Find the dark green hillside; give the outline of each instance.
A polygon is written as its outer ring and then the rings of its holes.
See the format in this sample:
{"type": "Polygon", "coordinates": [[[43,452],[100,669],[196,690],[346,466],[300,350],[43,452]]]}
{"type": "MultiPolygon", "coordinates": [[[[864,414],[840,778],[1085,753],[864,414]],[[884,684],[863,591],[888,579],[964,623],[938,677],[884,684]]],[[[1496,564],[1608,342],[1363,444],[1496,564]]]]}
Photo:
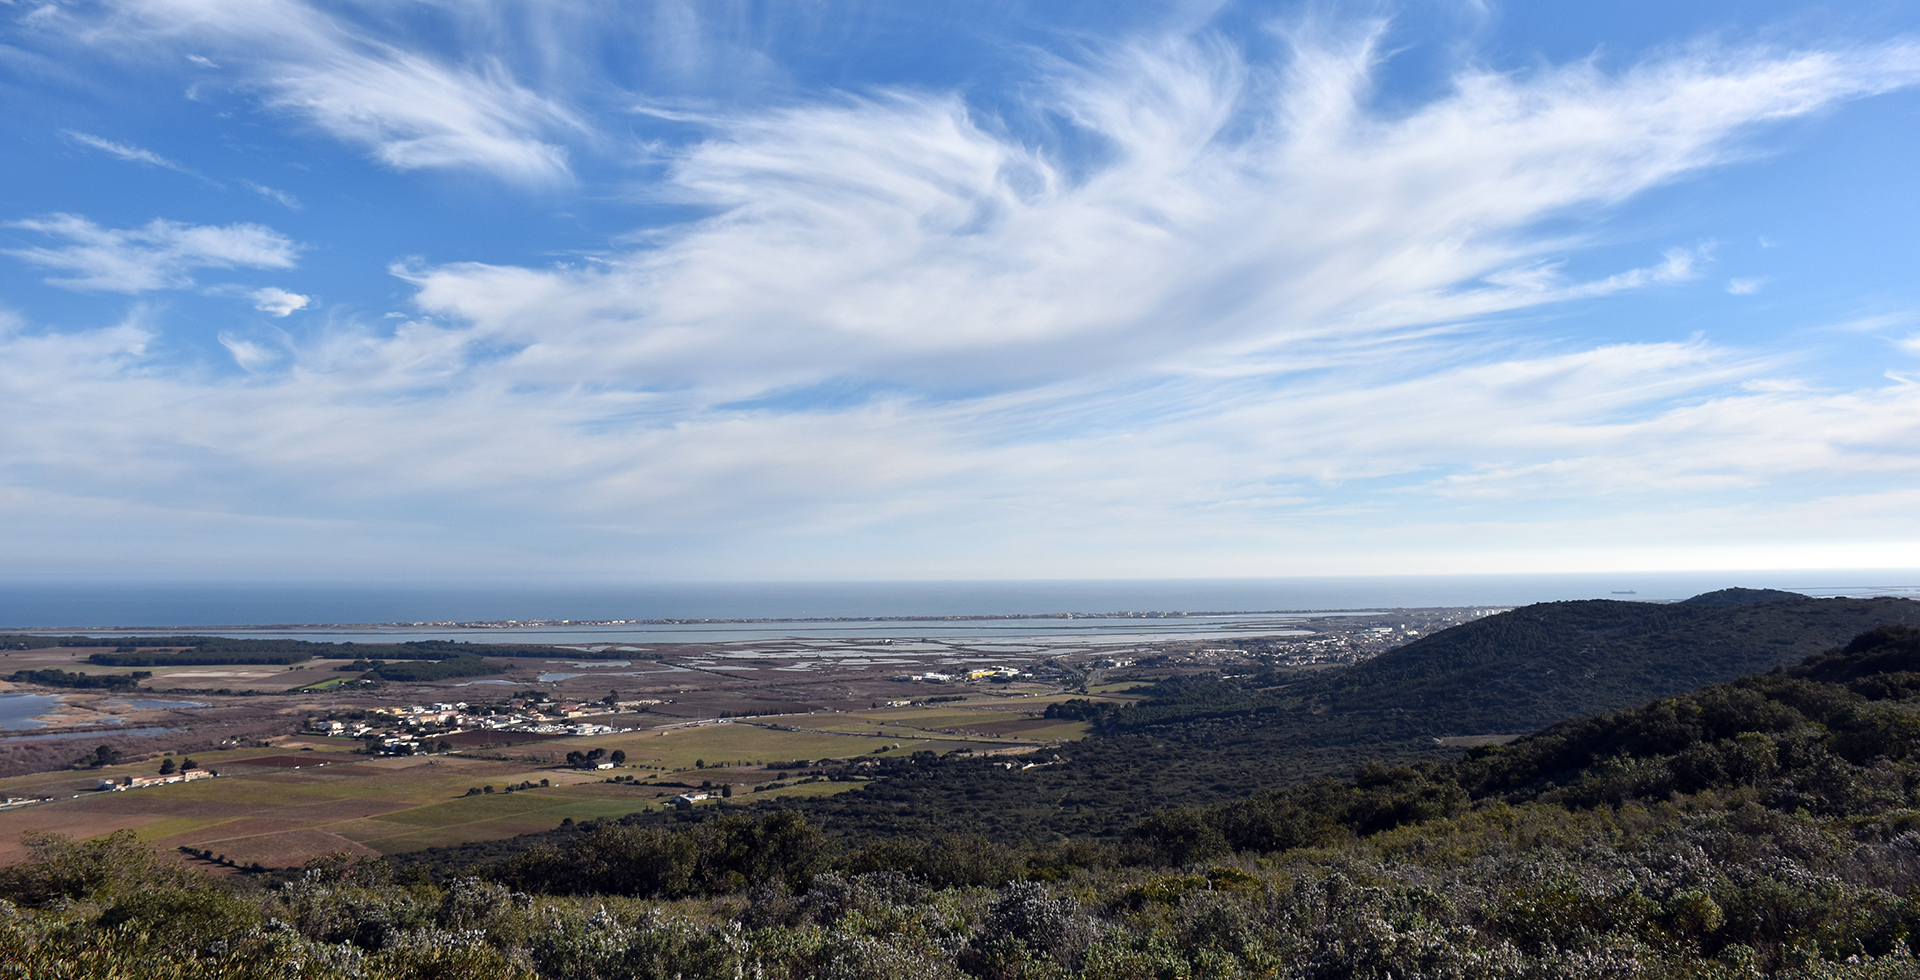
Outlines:
{"type": "Polygon", "coordinates": [[[1771,589],[1752,589],[1735,587],[1701,594],[1682,601],[1682,605],[1709,606],[1748,605],[1780,601],[1806,600],[1812,597],[1798,593],[1771,589]]]}
{"type": "Polygon", "coordinates": [[[1278,673],[1241,681],[1180,680],[1148,688],[1150,702],[1100,717],[1107,733],[1161,731],[1175,724],[1274,715],[1277,723],[1309,726],[1335,744],[1529,731],[1568,717],[1615,709],[1800,660],[1881,624],[1920,623],[1920,604],[1900,599],[1811,599],[1791,593],[1731,588],[1673,605],[1599,600],[1535,604],[1435,633],[1352,667],[1296,681],[1278,673]]]}
{"type": "Polygon", "coordinates": [[[1394,768],[1370,762],[1352,781],[1325,780],[1272,790],[1243,801],[1152,819],[1133,830],[1160,848],[1272,851],[1383,831],[1411,823],[1456,815],[1491,804],[1546,803],[1578,809],[1647,805],[1709,793],[1778,812],[1862,821],[1887,818],[1910,830],[1920,798],[1920,672],[1920,629],[1895,625],[1866,632],[1849,644],[1796,665],[1654,701],[1632,709],[1563,722],[1507,745],[1476,748],[1450,764],[1422,763],[1394,768]]]}
{"type": "Polygon", "coordinates": [[[1882,624],[1920,624],[1920,604],[1900,599],[1809,599],[1779,592],[1759,601],[1732,602],[1725,591],[1674,605],[1600,600],[1536,604],[1446,630],[1334,675],[1301,686],[1295,691],[1337,713],[1407,714],[1419,733],[1438,736],[1531,731],[1568,717],[1627,707],[1645,700],[1796,662],[1882,624]]]}

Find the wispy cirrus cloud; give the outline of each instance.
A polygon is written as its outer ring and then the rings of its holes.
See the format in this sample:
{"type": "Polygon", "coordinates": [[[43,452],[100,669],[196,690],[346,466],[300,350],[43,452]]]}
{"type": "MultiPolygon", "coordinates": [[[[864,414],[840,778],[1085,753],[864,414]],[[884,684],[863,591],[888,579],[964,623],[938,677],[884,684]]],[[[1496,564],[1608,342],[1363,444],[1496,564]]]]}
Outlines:
{"type": "Polygon", "coordinates": [[[241,183],[250,190],[259,195],[293,210],[300,210],[304,207],[295,195],[249,180],[242,180],[241,183]]]}
{"type": "Polygon", "coordinates": [[[195,172],[183,165],[147,149],[72,130],[66,130],[62,133],[71,141],[102,151],[122,160],[198,176],[195,172]]]}
{"type": "Polygon", "coordinates": [[[404,269],[425,309],[471,324],[477,341],[524,346],[523,369],[558,376],[770,387],[859,375],[954,387],[1023,383],[1115,370],[1267,371],[1332,352],[1501,312],[1685,281],[1701,259],[1691,248],[1671,249],[1656,263],[1587,281],[1566,281],[1557,262],[1576,243],[1533,231],[1540,221],[1598,207],[1738,157],[1747,128],[1909,82],[1920,68],[1920,49],[1898,45],[1851,54],[1727,52],[1676,58],[1608,76],[1585,64],[1520,76],[1464,71],[1450,94],[1394,119],[1365,108],[1375,38],[1362,34],[1325,49],[1306,47],[1284,71],[1249,64],[1228,47],[1185,40],[1123,48],[1035,93],[1036,109],[1077,119],[1107,160],[1089,171],[1039,151],[950,96],[900,93],[714,118],[715,133],[674,160],[669,187],[675,198],[719,213],[590,268],[545,269],[466,264],[404,269]]]}
{"type": "Polygon", "coordinates": [[[88,44],[128,48],[162,45],[194,51],[183,55],[206,68],[232,72],[237,82],[261,93],[266,104],[298,116],[338,139],[363,146],[379,161],[398,170],[445,169],[475,170],[516,182],[548,183],[569,178],[567,150],[549,137],[557,132],[577,137],[589,129],[575,112],[517,82],[500,61],[483,59],[465,65],[355,30],[347,18],[290,0],[143,0],[117,6],[100,21],[74,20],[72,30],[88,44]],[[199,51],[218,53],[218,64],[199,51]]]}
{"type": "Polygon", "coordinates": [[[192,286],[192,271],[204,268],[293,268],[299,248],[292,240],[270,228],[256,224],[192,225],[160,219],[133,229],[106,229],[78,215],[56,214],[45,218],[14,221],[7,225],[66,241],[65,245],[7,250],[7,254],[69,275],[49,278],[47,282],[64,288],[132,293],[192,286]]]}

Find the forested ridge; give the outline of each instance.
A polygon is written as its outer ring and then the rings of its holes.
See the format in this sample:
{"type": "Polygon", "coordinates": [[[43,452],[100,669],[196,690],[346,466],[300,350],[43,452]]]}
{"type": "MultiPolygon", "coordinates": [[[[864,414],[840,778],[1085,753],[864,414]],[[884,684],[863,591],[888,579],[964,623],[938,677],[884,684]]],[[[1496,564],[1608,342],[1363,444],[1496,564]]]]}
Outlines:
{"type": "Polygon", "coordinates": [[[1818,599],[1762,590],[1725,590],[1762,595],[1768,601],[1740,603],[1710,600],[1719,592],[1674,604],[1597,600],[1539,603],[1453,627],[1356,665],[1303,678],[1272,672],[1239,681],[1183,681],[1147,689],[1156,697],[1149,703],[1103,719],[1107,731],[1139,731],[1181,722],[1283,713],[1289,709],[1339,716],[1360,725],[1383,724],[1416,737],[1525,732],[1565,718],[1620,707],[1799,660],[1880,624],[1920,624],[1920,604],[1900,599],[1818,599]]]}

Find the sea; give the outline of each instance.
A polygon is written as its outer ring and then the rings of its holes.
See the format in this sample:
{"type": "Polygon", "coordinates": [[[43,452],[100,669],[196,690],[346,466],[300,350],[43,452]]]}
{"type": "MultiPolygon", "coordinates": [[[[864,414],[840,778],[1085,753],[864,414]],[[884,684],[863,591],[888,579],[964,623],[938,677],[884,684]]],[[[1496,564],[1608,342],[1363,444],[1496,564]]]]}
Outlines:
{"type": "MultiPolygon", "coordinates": [[[[552,631],[614,621],[627,632],[698,633],[702,639],[727,639],[727,632],[762,633],[773,624],[804,624],[828,631],[862,630],[856,620],[937,622],[955,617],[1037,617],[1065,615],[1110,623],[1113,630],[1153,631],[1141,615],[1212,617],[1248,622],[1250,614],[1427,607],[1509,607],[1544,601],[1594,598],[1667,602],[1731,586],[1784,589],[1816,596],[1920,596],[1920,570],[1871,570],[1605,573],[1593,574],[1463,575],[1233,579],[556,584],[550,583],[0,581],[0,629],[165,630],[292,636],[373,630],[388,639],[440,637],[508,641],[523,630],[547,632],[540,642],[558,642],[552,631]]],[[[1086,621],[1049,628],[1095,628],[1086,621]]]]}

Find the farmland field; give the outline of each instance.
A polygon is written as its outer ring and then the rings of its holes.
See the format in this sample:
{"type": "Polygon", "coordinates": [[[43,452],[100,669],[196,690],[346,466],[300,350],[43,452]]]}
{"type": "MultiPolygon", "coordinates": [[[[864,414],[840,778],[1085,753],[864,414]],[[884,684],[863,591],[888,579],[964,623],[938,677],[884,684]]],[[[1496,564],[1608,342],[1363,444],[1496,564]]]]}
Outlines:
{"type": "Polygon", "coordinates": [[[154,759],[82,772],[63,771],[0,779],[0,793],[12,797],[61,797],[51,802],[0,811],[0,864],[19,858],[21,835],[36,831],[95,835],[125,828],[162,847],[204,849],[237,865],[294,866],[332,852],[394,853],[549,830],[563,821],[613,817],[667,804],[688,785],[736,786],[735,803],[844,792],[860,785],[851,781],[779,782],[773,768],[802,761],[902,755],[920,751],[1021,751],[1047,739],[1078,737],[1086,725],[1038,718],[1045,701],[993,699],[975,709],[959,703],[702,723],[671,722],[661,727],[596,736],[561,738],[433,756],[373,757],[355,752],[360,742],[299,735],[257,747],[193,753],[196,763],[221,774],[214,779],[114,792],[95,791],[97,780],[154,773],[154,759]],[[584,771],[557,766],[569,751],[624,750],[627,764],[613,771],[584,771]],[[947,730],[977,733],[971,737],[939,734],[947,730]]]}

